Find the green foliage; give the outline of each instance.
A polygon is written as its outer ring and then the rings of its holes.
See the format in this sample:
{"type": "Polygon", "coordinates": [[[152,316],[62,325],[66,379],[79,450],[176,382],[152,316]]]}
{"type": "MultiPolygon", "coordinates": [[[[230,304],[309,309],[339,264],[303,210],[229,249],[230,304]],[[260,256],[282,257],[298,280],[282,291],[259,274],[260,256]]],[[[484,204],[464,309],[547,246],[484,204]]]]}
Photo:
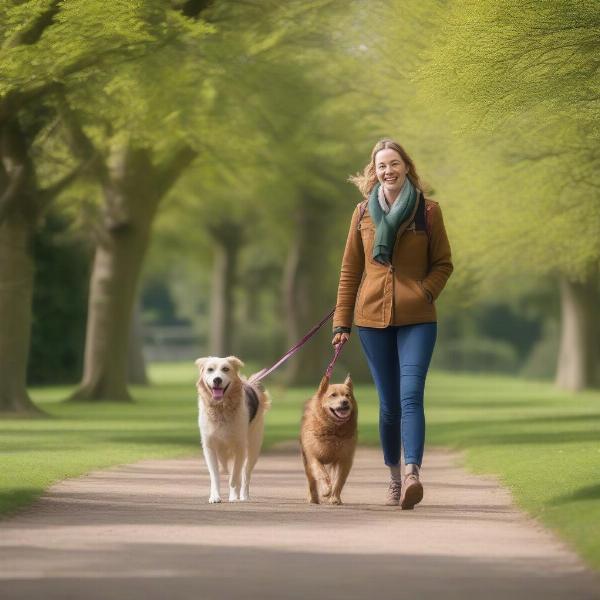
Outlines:
{"type": "Polygon", "coordinates": [[[597,126],[600,115],[600,79],[599,62],[600,16],[593,2],[565,0],[551,3],[529,2],[478,2],[467,0],[453,3],[428,62],[415,80],[442,133],[443,148],[453,159],[452,169],[443,183],[461,223],[454,236],[458,247],[467,254],[469,268],[488,280],[497,281],[503,276],[526,271],[543,274],[560,271],[572,277],[586,278],[600,259],[600,204],[597,197],[600,186],[600,131],[597,126]]]}
{"type": "Polygon", "coordinates": [[[363,78],[378,107],[371,120],[377,130],[400,140],[415,159],[420,174],[431,184],[442,207],[453,248],[456,269],[444,298],[453,297],[453,302],[491,293],[499,284],[506,286],[514,276],[566,273],[571,277],[585,278],[600,258],[599,149],[600,86],[599,63],[600,16],[593,2],[566,0],[558,2],[503,2],[469,0],[422,3],[390,0],[371,12],[359,40],[373,66],[363,78]]]}
{"type": "Polygon", "coordinates": [[[178,325],[187,324],[186,320],[182,319],[178,316],[173,298],[166,282],[163,278],[156,277],[146,281],[143,291],[140,295],[140,302],[143,321],[158,325],[178,325]]]}
{"type": "Polygon", "coordinates": [[[199,19],[190,24],[186,18],[168,11],[162,24],[166,37],[150,52],[105,71],[84,86],[78,85],[69,86],[67,92],[68,101],[80,121],[100,148],[105,148],[114,135],[121,135],[133,146],[152,147],[159,160],[173,151],[174,144],[185,142],[197,148],[201,146],[203,129],[207,127],[205,116],[212,99],[201,91],[211,67],[202,52],[204,38],[211,35],[213,28],[199,19]]]}
{"type": "MultiPolygon", "coordinates": [[[[489,297],[516,285],[517,274],[548,274],[557,269],[581,277],[600,256],[600,204],[598,200],[598,15],[589,2],[524,3],[463,0],[456,3],[388,0],[377,5],[336,0],[242,3],[213,2],[194,19],[173,8],[183,2],[35,1],[0,3],[0,14],[5,24],[0,53],[0,97],[42,98],[26,118],[43,123],[32,151],[39,180],[47,187],[77,165],[83,154],[73,150],[64,115],[65,104],[103,159],[116,143],[151,149],[153,160],[160,165],[183,143],[200,154],[161,208],[148,274],[170,280],[180,311],[205,330],[213,244],[210,229],[227,221],[241,230],[245,245],[241,255],[237,321],[242,324],[258,304],[251,326],[239,333],[240,347],[274,352],[284,338],[280,291],[286,257],[300,229],[298,219],[307,207],[328,226],[321,239],[327,294],[313,300],[326,303],[334,293],[348,221],[359,194],[345,179],[363,167],[374,142],[385,134],[397,137],[415,158],[421,175],[432,184],[441,203],[454,251],[456,269],[442,300],[452,312],[483,292],[489,297]],[[260,280],[259,295],[251,286],[260,280]]],[[[60,208],[68,211],[79,228],[89,233],[101,215],[98,207],[103,200],[92,168],[62,195],[60,208]]],[[[489,351],[504,365],[521,360],[523,353],[497,344],[489,351]]]]}
{"type": "MultiPolygon", "coordinates": [[[[97,177],[98,156],[104,157],[115,143],[144,147],[151,146],[160,159],[170,156],[176,146],[184,141],[191,146],[198,139],[189,123],[199,114],[194,109],[199,75],[197,55],[200,42],[214,29],[201,19],[187,17],[168,3],[157,1],[107,2],[75,0],[17,1],[5,0],[0,7],[5,22],[0,49],[0,102],[2,109],[2,120],[18,122],[33,160],[33,175],[39,174],[42,187],[51,187],[64,178],[72,185],[73,179],[64,177],[82,163],[79,175],[87,175],[87,182],[81,179],[62,196],[63,203],[81,206],[84,197],[89,218],[98,195],[89,182],[97,177]],[[83,133],[93,143],[85,145],[83,133]],[[96,163],[90,161],[95,152],[96,163]]],[[[40,193],[39,205],[45,200],[40,193]]]]}
{"type": "MultiPolygon", "coordinates": [[[[354,141],[364,136],[365,123],[362,118],[368,103],[352,79],[355,58],[352,53],[355,8],[339,2],[280,3],[266,2],[259,7],[251,4],[226,8],[218,2],[204,16],[217,28],[203,46],[209,67],[201,90],[207,116],[201,139],[202,150],[194,166],[176,187],[158,218],[157,242],[149,269],[165,272],[165,254],[177,258],[177,266],[169,271],[177,286],[188,291],[178,295],[200,327],[206,328],[205,320],[198,316],[199,307],[206,307],[209,281],[201,269],[210,266],[216,231],[227,232],[228,226],[240,229],[244,247],[240,257],[239,282],[248,293],[239,293],[238,322],[244,326],[239,335],[240,349],[253,346],[272,353],[283,350],[281,343],[285,336],[281,314],[281,285],[285,263],[296,237],[302,234],[301,213],[310,211],[327,224],[328,234],[320,238],[323,256],[329,268],[331,294],[335,293],[334,273],[338,270],[348,220],[359,196],[345,180],[365,158],[354,141]],[[258,305],[258,313],[248,322],[248,305],[258,305]]],[[[315,303],[330,301],[315,297],[315,303]]]]}
{"type": "Polygon", "coordinates": [[[88,249],[80,239],[74,239],[69,232],[69,225],[64,217],[52,212],[47,215],[43,226],[36,236],[33,249],[36,267],[33,303],[33,316],[31,342],[27,377],[30,384],[67,383],[76,382],[81,372],[87,309],[87,283],[89,267],[88,249]]]}
{"type": "Polygon", "coordinates": [[[62,83],[73,74],[81,81],[81,75],[87,69],[101,70],[118,59],[123,60],[137,56],[151,45],[164,44],[172,34],[165,22],[168,14],[173,24],[173,15],[164,2],[152,1],[109,2],[74,0],[59,1],[53,0],[31,0],[23,2],[4,0],[0,9],[2,20],[6,25],[2,33],[2,49],[0,53],[0,98],[11,93],[26,94],[38,91],[52,84],[62,83]]]}
{"type": "Polygon", "coordinates": [[[594,105],[598,91],[597,69],[600,64],[598,53],[600,26],[600,16],[594,2],[575,0],[563,0],[551,3],[535,1],[517,2],[513,0],[499,4],[489,1],[463,0],[452,4],[447,20],[441,34],[443,42],[434,49],[430,73],[436,77],[440,85],[439,91],[469,106],[472,112],[480,115],[479,125],[494,130],[505,121],[522,118],[523,111],[541,108],[549,118],[554,111],[569,111],[576,119],[594,117],[594,105]],[[583,114],[575,114],[582,109],[583,114]]]}

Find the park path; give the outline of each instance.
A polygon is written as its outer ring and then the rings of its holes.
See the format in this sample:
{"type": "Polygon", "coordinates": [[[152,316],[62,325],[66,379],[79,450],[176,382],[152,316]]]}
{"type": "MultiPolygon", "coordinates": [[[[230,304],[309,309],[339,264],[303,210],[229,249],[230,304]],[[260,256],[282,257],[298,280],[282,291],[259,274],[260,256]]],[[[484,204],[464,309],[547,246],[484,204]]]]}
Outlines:
{"type": "Polygon", "coordinates": [[[55,484],[37,504],[0,523],[0,599],[41,598],[45,600],[112,599],[278,599],[442,599],[578,600],[600,598],[600,582],[562,542],[512,506],[510,494],[492,479],[468,474],[459,466],[457,454],[438,450],[428,450],[422,474],[425,487],[425,500],[412,512],[382,505],[387,480],[378,450],[360,448],[343,497],[344,507],[319,506],[304,504],[305,483],[298,452],[289,448],[260,457],[251,489],[253,502],[207,505],[208,477],[201,459],[142,461],[55,484]]]}

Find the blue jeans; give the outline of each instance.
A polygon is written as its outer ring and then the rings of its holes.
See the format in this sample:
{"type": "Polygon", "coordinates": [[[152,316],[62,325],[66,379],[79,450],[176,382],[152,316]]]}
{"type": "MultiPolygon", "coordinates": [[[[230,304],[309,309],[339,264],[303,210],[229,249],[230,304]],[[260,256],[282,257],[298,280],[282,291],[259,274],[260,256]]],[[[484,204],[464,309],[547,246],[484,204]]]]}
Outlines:
{"type": "Polygon", "coordinates": [[[425,419],[423,402],[425,381],[437,335],[437,322],[381,328],[358,327],[358,334],[378,393],[380,405],[379,422],[379,429],[385,464],[389,466],[397,466],[400,461],[401,443],[404,449],[405,464],[416,464],[420,466],[423,458],[425,433],[425,419]]]}

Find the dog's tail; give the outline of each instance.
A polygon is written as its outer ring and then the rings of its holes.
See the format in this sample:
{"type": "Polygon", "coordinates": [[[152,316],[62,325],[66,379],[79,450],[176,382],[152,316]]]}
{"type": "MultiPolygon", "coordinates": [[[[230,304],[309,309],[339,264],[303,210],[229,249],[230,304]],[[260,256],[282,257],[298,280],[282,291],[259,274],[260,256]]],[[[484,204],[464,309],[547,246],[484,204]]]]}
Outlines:
{"type": "Polygon", "coordinates": [[[271,407],[271,399],[269,394],[266,390],[262,390],[264,391],[260,394],[260,401],[263,407],[263,410],[266,411],[270,409],[271,407]]]}

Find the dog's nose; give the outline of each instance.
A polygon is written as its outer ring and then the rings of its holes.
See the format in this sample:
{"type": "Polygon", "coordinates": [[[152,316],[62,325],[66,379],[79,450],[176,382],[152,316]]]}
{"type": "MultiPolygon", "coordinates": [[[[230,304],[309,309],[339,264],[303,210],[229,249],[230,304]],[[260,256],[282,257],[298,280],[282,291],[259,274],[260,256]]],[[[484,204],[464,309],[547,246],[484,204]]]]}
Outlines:
{"type": "Polygon", "coordinates": [[[213,380],[213,384],[216,386],[220,386],[222,382],[222,379],[219,377],[215,377],[213,380]]]}
{"type": "Polygon", "coordinates": [[[347,400],[343,400],[341,404],[342,407],[344,408],[348,408],[350,406],[350,402],[347,400]]]}

